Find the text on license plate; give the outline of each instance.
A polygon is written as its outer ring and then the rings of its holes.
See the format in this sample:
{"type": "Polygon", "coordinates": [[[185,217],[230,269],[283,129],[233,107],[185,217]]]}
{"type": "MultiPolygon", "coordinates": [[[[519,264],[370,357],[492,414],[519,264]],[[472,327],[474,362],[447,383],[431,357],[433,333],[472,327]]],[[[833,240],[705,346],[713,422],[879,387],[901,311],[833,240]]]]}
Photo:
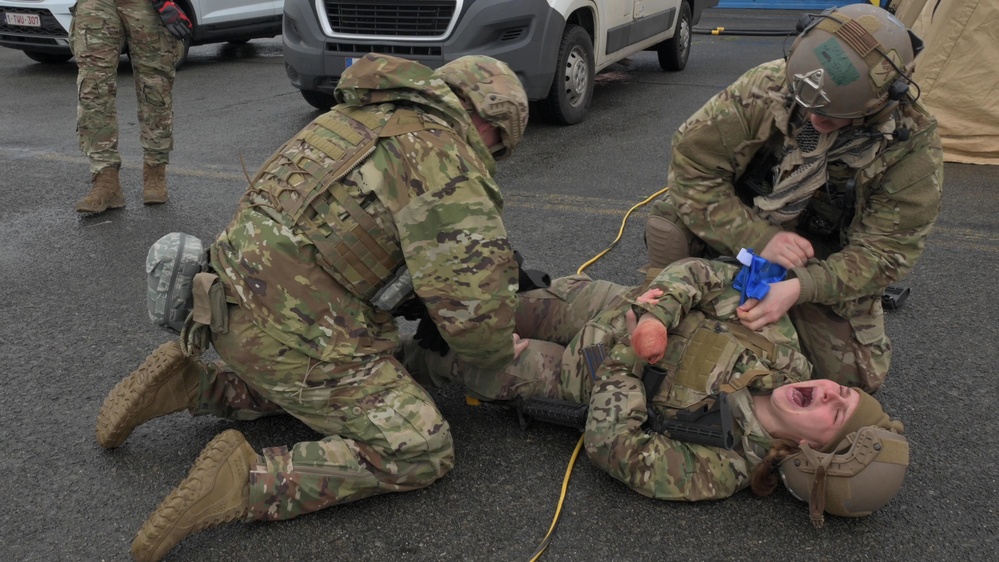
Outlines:
{"type": "Polygon", "coordinates": [[[40,16],[35,14],[29,14],[5,12],[5,17],[7,25],[34,27],[41,27],[40,16]]]}

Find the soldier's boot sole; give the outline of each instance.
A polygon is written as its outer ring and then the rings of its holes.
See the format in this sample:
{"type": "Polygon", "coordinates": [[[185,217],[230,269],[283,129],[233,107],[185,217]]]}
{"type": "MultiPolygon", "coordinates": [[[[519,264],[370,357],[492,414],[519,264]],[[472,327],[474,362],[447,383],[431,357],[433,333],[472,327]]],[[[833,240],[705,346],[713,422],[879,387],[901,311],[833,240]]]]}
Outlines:
{"type": "Polygon", "coordinates": [[[187,536],[208,528],[246,517],[249,511],[248,502],[249,474],[259,458],[240,432],[231,429],[221,433],[206,445],[193,465],[188,475],[159,505],[141,527],[131,545],[131,553],[135,560],[142,562],[158,561],[187,536]]]}
{"type": "Polygon", "coordinates": [[[690,256],[690,241],[682,228],[668,219],[660,216],[650,216],[646,223],[645,237],[649,256],[649,268],[663,268],[676,261],[690,256]]]}
{"type": "Polygon", "coordinates": [[[119,172],[118,168],[106,167],[92,177],[92,190],[75,205],[76,212],[85,213],[99,213],[111,209],[124,207],[126,203],[125,197],[120,187],[119,172]]]}
{"type": "Polygon", "coordinates": [[[162,345],[152,352],[139,367],[116,385],[105,398],[97,418],[96,437],[99,444],[108,449],[120,446],[136,427],[151,419],[187,409],[192,406],[199,383],[199,361],[188,357],[184,354],[178,342],[172,341],[162,345]]]}
{"type": "Polygon", "coordinates": [[[143,203],[146,205],[162,204],[167,202],[168,198],[165,174],[166,165],[162,164],[152,165],[148,164],[144,164],[143,171],[143,203]]]}

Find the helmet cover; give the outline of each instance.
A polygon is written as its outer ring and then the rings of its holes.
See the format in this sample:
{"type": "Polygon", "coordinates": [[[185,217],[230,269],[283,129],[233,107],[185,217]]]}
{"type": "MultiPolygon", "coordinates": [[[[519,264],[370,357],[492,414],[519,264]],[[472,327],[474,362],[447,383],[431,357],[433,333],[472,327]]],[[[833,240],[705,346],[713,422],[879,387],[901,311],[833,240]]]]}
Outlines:
{"type": "Polygon", "coordinates": [[[487,122],[499,129],[504,152],[498,158],[508,157],[523,138],[528,119],[528,102],[526,93],[519,79],[506,63],[485,55],[470,55],[459,58],[440,67],[436,72],[459,97],[471,104],[475,112],[487,122]]]}
{"type": "Polygon", "coordinates": [[[804,445],[801,451],[781,461],[780,472],[784,484],[795,497],[809,503],[812,520],[816,527],[821,527],[824,521],[823,512],[845,517],[866,516],[887,504],[901,488],[909,462],[909,445],[905,437],[892,430],[868,425],[849,435],[831,453],[820,453],[804,445]]]}
{"type": "Polygon", "coordinates": [[[838,118],[862,118],[877,112],[887,104],[889,88],[900,79],[907,81],[914,67],[913,41],[904,24],[887,11],[871,4],[857,3],[827,11],[817,16],[798,36],[791,48],[786,67],[787,81],[796,101],[805,108],[824,116],[838,118]]]}

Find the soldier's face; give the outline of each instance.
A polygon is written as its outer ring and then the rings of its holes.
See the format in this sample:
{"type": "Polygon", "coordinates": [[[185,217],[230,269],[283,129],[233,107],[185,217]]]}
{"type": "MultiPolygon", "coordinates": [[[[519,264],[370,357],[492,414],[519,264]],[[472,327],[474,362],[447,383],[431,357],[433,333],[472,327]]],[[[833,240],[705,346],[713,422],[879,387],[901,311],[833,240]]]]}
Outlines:
{"type": "Polygon", "coordinates": [[[820,133],[827,134],[843,128],[851,124],[853,120],[848,118],[838,118],[823,116],[813,112],[809,112],[809,117],[814,128],[820,133]]]}
{"type": "Polygon", "coordinates": [[[765,428],[773,435],[792,439],[798,442],[805,441],[815,447],[823,447],[835,436],[852,415],[859,404],[860,398],[859,393],[855,390],[824,379],[817,379],[783,386],[775,389],[770,398],[773,422],[778,426],[765,428]]]}
{"type": "Polygon", "coordinates": [[[471,115],[472,120],[476,127],[484,143],[492,152],[496,152],[497,150],[502,148],[502,143],[499,129],[484,119],[479,115],[473,111],[471,115]]]}

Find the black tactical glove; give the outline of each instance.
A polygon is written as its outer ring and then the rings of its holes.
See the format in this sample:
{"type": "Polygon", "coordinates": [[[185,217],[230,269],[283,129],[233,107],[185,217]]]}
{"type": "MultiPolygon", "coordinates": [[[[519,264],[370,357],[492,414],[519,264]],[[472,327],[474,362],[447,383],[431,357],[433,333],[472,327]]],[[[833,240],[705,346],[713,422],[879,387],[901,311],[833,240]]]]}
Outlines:
{"type": "Polygon", "coordinates": [[[392,311],[393,317],[401,317],[411,321],[419,320],[429,314],[425,305],[421,299],[417,297],[412,297],[396,306],[392,311]]]}
{"type": "Polygon", "coordinates": [[[436,352],[443,356],[449,352],[449,344],[445,341],[436,325],[430,316],[425,304],[419,297],[413,297],[397,305],[392,312],[393,316],[404,318],[411,321],[419,321],[414,339],[421,348],[436,352]]]}
{"type": "Polygon", "coordinates": [[[518,251],[514,251],[514,256],[519,268],[518,277],[518,293],[531,290],[550,287],[551,283],[551,279],[548,273],[538,270],[525,270],[523,267],[523,257],[518,251]]]}
{"type": "Polygon", "coordinates": [[[162,22],[169,32],[175,37],[180,40],[184,40],[190,37],[193,26],[191,22],[182,9],[171,0],[152,0],[152,5],[159,15],[162,22]]]}
{"type": "Polygon", "coordinates": [[[450,348],[448,343],[442,336],[436,325],[427,313],[424,317],[420,319],[414,338],[420,347],[434,352],[438,352],[442,357],[446,355],[450,348]]]}

